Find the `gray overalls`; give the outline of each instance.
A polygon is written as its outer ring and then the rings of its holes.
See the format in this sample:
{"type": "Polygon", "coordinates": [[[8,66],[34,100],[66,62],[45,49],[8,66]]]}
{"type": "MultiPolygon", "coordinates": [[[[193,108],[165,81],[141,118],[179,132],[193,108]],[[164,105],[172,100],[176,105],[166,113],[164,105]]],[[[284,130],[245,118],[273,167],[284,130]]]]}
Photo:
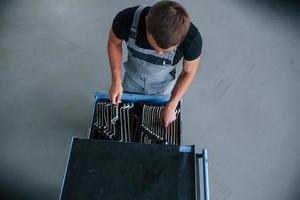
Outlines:
{"type": "Polygon", "coordinates": [[[164,52],[158,56],[155,50],[148,49],[144,49],[139,47],[135,44],[136,40],[138,23],[141,13],[146,6],[140,6],[135,12],[128,42],[127,41],[128,56],[128,60],[124,63],[123,63],[126,71],[125,72],[123,80],[123,88],[124,92],[129,92],[152,95],[170,95],[174,85],[175,81],[175,67],[177,66],[172,66],[173,61],[176,51],[176,49],[170,52],[164,52]]]}

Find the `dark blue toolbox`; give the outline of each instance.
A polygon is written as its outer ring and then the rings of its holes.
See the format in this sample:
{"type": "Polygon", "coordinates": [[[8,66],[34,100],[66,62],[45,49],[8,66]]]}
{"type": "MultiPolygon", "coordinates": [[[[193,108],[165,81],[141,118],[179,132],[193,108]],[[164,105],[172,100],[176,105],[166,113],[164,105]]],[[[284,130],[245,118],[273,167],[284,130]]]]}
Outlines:
{"type": "Polygon", "coordinates": [[[203,149],[201,153],[196,153],[194,145],[181,145],[182,140],[181,109],[181,101],[176,109],[177,119],[167,128],[163,128],[160,124],[160,113],[164,106],[169,101],[169,96],[156,96],[133,94],[126,93],[122,95],[122,102],[117,105],[111,105],[107,92],[96,93],[96,97],[89,136],[88,139],[73,138],[67,166],[60,196],[60,200],[135,200],[144,200],[148,199],[167,200],[199,200],[202,196],[205,200],[209,200],[209,194],[207,160],[207,150],[203,149]],[[203,194],[200,195],[200,169],[199,162],[202,157],[203,194]]]}

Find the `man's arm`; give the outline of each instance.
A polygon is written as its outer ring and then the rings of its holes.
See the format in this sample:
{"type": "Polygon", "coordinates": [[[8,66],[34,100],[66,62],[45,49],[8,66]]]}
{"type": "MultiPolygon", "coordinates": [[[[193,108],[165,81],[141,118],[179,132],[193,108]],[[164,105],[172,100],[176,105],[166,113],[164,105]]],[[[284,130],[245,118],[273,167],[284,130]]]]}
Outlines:
{"type": "Polygon", "coordinates": [[[162,122],[165,127],[168,127],[170,123],[176,119],[176,117],[175,110],[180,100],[184,94],[190,86],[195,76],[198,66],[200,62],[200,56],[194,60],[190,61],[184,60],[183,63],[183,69],[177,80],[177,81],[171,93],[171,97],[162,114],[162,122]]]}
{"type": "Polygon", "coordinates": [[[109,91],[110,100],[111,100],[113,104],[119,103],[123,92],[122,81],[121,76],[121,72],[122,52],[122,40],[116,37],[117,36],[113,33],[112,29],[110,29],[109,34],[109,36],[107,44],[107,48],[109,60],[111,71],[111,78],[112,82],[109,91]]]}

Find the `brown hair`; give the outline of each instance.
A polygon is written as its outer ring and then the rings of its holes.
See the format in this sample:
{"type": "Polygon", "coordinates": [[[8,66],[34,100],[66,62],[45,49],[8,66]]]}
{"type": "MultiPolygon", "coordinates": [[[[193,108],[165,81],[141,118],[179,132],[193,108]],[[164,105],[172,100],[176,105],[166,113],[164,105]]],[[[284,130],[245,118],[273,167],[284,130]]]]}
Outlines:
{"type": "Polygon", "coordinates": [[[179,3],[171,1],[161,1],[152,6],[147,16],[146,24],[147,30],[152,36],[159,47],[165,49],[178,44],[183,40],[187,33],[190,25],[190,19],[188,14],[186,10],[179,3]]]}

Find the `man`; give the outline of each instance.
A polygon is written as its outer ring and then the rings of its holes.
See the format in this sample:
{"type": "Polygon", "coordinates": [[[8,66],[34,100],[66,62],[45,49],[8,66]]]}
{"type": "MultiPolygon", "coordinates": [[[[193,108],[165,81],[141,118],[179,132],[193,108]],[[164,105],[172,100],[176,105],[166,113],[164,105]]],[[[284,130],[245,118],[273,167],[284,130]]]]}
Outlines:
{"type": "Polygon", "coordinates": [[[176,115],[175,110],[180,100],[190,85],[196,73],[200,61],[200,57],[202,46],[202,39],[198,30],[190,21],[189,15],[181,5],[172,1],[160,1],[151,7],[147,6],[140,6],[128,8],[118,13],[115,17],[109,35],[108,43],[107,47],[112,76],[112,82],[109,91],[110,99],[113,104],[119,103],[123,92],[129,92],[153,95],[170,95],[170,99],[162,112],[161,119],[164,126],[168,127],[170,123],[176,119],[176,115]],[[122,41],[126,41],[128,52],[128,60],[124,63],[125,71],[122,83],[121,78],[122,41]],[[176,64],[184,57],[182,70],[176,82],[175,77],[176,64]]]}

